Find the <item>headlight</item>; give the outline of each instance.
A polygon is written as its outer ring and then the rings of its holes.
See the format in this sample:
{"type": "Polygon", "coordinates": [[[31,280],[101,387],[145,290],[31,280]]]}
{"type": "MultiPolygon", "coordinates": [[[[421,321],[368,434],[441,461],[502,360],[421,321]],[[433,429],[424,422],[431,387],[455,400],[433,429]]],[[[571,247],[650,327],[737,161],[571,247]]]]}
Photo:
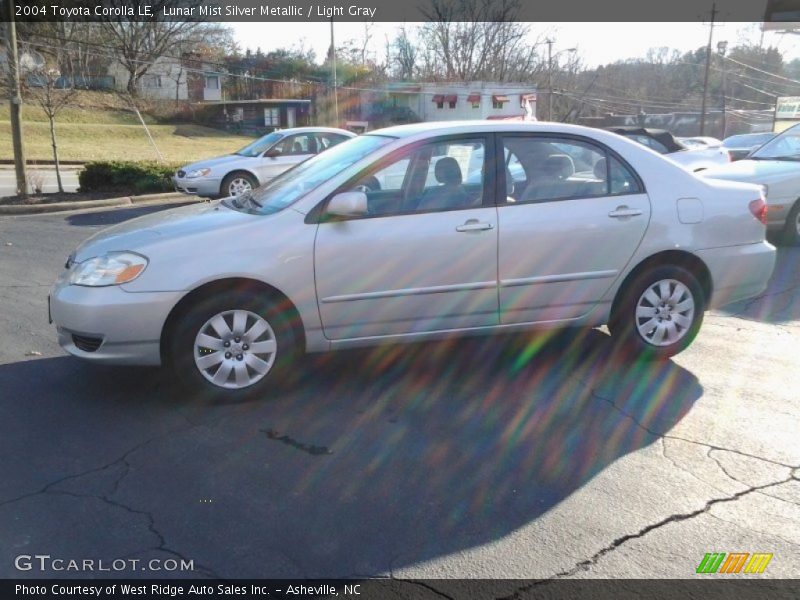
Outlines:
{"type": "Polygon", "coordinates": [[[194,178],[207,176],[211,172],[211,168],[202,168],[191,171],[186,174],[186,178],[194,178]]]}
{"type": "Polygon", "coordinates": [[[148,258],[132,252],[114,252],[101,256],[92,258],[75,265],[73,270],[69,277],[69,284],[94,287],[109,286],[123,284],[134,280],[143,272],[148,263],[148,258]]]}

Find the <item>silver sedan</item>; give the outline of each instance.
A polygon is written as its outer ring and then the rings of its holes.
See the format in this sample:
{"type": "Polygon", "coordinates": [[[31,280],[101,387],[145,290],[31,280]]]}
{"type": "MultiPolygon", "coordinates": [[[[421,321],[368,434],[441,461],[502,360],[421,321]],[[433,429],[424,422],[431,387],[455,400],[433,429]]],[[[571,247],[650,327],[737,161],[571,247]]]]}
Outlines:
{"type": "Polygon", "coordinates": [[[193,390],[216,397],[241,397],[269,392],[287,379],[297,354],[360,346],[542,328],[608,325],[614,337],[636,356],[663,359],[684,350],[699,332],[705,311],[764,291],[775,262],[775,248],[765,241],[765,199],[758,185],[701,179],[646,147],[609,132],[559,124],[478,122],[403,125],[357,137],[307,161],[254,191],[220,201],[170,210],[117,225],[94,236],[74,250],[51,292],[51,309],[61,345],[74,356],[102,363],[164,365],[193,390]]]}

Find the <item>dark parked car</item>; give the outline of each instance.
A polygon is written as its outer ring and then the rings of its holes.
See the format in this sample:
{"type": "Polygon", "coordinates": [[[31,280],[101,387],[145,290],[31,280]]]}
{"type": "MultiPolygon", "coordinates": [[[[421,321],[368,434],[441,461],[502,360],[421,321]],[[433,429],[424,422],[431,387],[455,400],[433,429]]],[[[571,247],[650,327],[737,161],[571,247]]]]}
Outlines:
{"type": "Polygon", "coordinates": [[[732,161],[740,160],[745,158],[752,152],[770,140],[775,136],[775,132],[765,132],[761,133],[754,133],[740,134],[727,137],[723,140],[723,144],[730,154],[732,161]]]}
{"type": "Polygon", "coordinates": [[[612,132],[629,138],[669,158],[692,172],[696,172],[730,162],[729,154],[724,147],[690,147],[677,140],[673,134],[666,130],[631,126],[613,126],[605,129],[612,132]]]}

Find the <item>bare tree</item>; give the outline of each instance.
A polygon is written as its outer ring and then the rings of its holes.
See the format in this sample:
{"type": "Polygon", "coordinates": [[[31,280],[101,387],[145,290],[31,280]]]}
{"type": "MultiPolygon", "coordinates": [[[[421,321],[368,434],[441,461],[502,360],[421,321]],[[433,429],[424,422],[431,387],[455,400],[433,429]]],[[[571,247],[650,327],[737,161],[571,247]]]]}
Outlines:
{"type": "Polygon", "coordinates": [[[432,0],[430,6],[422,11],[429,22],[421,26],[420,33],[423,45],[432,50],[433,56],[425,56],[424,61],[438,78],[466,81],[480,79],[503,81],[530,79],[538,58],[533,45],[529,42],[530,26],[518,21],[521,4],[519,0],[432,0]]]}
{"type": "MultiPolygon", "coordinates": [[[[230,30],[222,24],[179,20],[167,20],[157,17],[148,20],[134,21],[121,18],[101,21],[100,26],[106,37],[110,39],[120,63],[128,74],[126,89],[129,94],[136,95],[138,83],[159,58],[169,55],[176,47],[189,48],[195,46],[233,44],[230,30]]],[[[173,0],[157,0],[149,4],[153,15],[162,15],[165,5],[173,8],[177,5],[173,0]]],[[[199,6],[203,0],[185,0],[177,4],[188,8],[199,6]]]]}
{"type": "Polygon", "coordinates": [[[397,73],[400,79],[412,79],[418,68],[417,62],[418,56],[418,51],[407,30],[405,25],[402,25],[392,45],[394,52],[394,62],[396,63],[397,73]]]}
{"type": "Polygon", "coordinates": [[[55,123],[56,117],[63,108],[70,104],[77,91],[72,77],[62,77],[60,70],[54,66],[46,65],[31,74],[28,80],[28,94],[43,111],[48,119],[54,163],[59,193],[64,191],[61,177],[55,123]]]}

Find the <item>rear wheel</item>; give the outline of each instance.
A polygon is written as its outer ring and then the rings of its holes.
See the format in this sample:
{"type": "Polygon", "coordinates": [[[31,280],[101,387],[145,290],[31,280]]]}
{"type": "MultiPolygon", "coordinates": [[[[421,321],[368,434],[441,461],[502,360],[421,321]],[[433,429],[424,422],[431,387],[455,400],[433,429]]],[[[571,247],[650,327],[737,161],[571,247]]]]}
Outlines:
{"type": "Polygon", "coordinates": [[[612,333],[625,347],[646,358],[665,359],[675,355],[689,346],[698,332],[703,319],[706,300],[697,278],[683,267],[671,266],[662,266],[650,269],[637,276],[621,290],[613,309],[609,327],[612,333]]]}
{"type": "Polygon", "coordinates": [[[223,181],[221,187],[221,197],[237,196],[243,193],[251,191],[257,187],[258,183],[252,175],[242,172],[235,172],[226,176],[223,181]]]}
{"type": "Polygon", "coordinates": [[[201,298],[176,320],[166,341],[169,366],[181,383],[191,391],[214,400],[235,400],[267,395],[278,388],[296,357],[295,336],[286,311],[280,311],[274,303],[254,293],[224,292],[216,295],[201,298]]]}
{"type": "Polygon", "coordinates": [[[795,246],[800,245],[800,200],[796,201],[787,218],[784,228],[784,243],[795,246]]]}

